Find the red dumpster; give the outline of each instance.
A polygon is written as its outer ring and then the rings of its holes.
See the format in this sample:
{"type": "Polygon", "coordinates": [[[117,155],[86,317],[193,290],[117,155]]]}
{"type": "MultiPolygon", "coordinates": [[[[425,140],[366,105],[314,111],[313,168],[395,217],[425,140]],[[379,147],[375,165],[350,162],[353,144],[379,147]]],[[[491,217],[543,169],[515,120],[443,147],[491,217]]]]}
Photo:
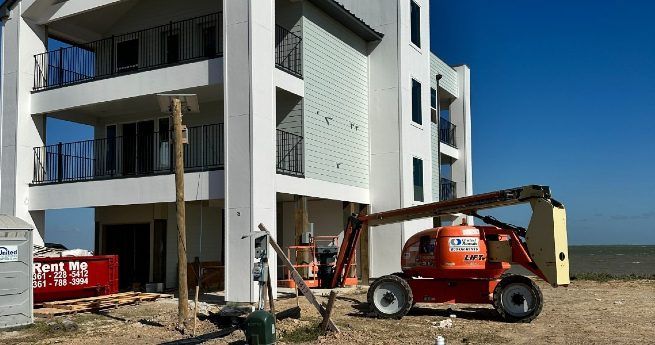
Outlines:
{"type": "Polygon", "coordinates": [[[35,303],[41,302],[99,296],[117,293],[119,285],[119,266],[118,256],[114,255],[103,256],[57,257],[34,258],[33,273],[33,294],[35,303]]]}

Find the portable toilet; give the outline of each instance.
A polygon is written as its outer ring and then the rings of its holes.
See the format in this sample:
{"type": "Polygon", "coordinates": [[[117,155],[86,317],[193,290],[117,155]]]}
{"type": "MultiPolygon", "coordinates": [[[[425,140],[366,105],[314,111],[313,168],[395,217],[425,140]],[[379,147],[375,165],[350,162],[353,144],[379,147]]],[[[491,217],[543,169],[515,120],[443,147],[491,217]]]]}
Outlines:
{"type": "Polygon", "coordinates": [[[16,217],[7,215],[0,215],[0,329],[17,326],[25,325],[33,323],[32,265],[33,257],[32,232],[33,226],[16,217]]]}

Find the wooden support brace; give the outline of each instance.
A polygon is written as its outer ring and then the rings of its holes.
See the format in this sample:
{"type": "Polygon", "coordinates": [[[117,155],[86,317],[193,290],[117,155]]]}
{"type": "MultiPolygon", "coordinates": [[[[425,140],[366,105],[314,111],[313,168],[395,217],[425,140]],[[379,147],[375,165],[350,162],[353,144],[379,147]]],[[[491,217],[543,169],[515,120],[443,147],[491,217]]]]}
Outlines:
{"type": "Polygon", "coordinates": [[[328,330],[328,322],[330,319],[332,311],[335,301],[337,293],[333,290],[330,293],[328,303],[326,309],[326,313],[323,318],[323,320],[321,323],[321,331],[324,335],[328,330]]]}

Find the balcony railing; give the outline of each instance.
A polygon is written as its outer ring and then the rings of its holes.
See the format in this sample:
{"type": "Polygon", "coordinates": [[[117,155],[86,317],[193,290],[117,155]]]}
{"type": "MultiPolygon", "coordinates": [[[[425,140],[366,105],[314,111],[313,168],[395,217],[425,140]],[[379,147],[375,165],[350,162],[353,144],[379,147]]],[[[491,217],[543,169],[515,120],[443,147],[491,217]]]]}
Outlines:
{"type": "Polygon", "coordinates": [[[439,138],[441,142],[456,148],[456,126],[444,118],[440,118],[439,129],[439,138]]]}
{"type": "Polygon", "coordinates": [[[456,188],[456,182],[450,180],[446,178],[440,178],[440,201],[455,199],[457,197],[456,188]]]}
{"type": "MultiPolygon", "coordinates": [[[[167,131],[145,135],[116,137],[57,144],[34,148],[34,168],[33,185],[44,184],[154,175],[159,174],[169,174],[174,172],[172,133],[167,131]]],[[[197,171],[221,169],[224,165],[223,124],[212,124],[187,128],[188,144],[183,145],[185,171],[197,171]]]]}
{"type": "Polygon", "coordinates": [[[34,91],[65,86],[93,80],[146,70],[222,56],[223,51],[222,38],[222,13],[218,12],[186,20],[174,22],[134,32],[113,36],[96,41],[72,46],[35,55],[34,91]]]}
{"type": "Polygon", "coordinates": [[[298,135],[280,130],[277,130],[277,173],[299,177],[304,177],[304,156],[303,137],[298,135]]]}
{"type": "Polygon", "coordinates": [[[276,67],[297,77],[302,78],[302,38],[282,27],[276,24],[275,39],[275,63],[276,67]]]}

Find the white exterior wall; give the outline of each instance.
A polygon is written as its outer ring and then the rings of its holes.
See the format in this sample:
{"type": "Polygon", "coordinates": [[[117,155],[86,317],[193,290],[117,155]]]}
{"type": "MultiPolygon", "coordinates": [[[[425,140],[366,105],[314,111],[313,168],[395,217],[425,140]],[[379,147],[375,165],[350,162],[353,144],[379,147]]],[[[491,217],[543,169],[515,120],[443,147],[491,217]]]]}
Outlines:
{"type": "MultiPolygon", "coordinates": [[[[402,208],[432,201],[430,190],[432,184],[431,165],[432,167],[431,148],[430,84],[433,77],[430,72],[430,31],[429,0],[414,0],[420,7],[420,33],[421,48],[416,47],[411,41],[410,22],[410,0],[406,1],[400,1],[399,13],[400,23],[400,42],[399,49],[401,56],[400,66],[401,102],[401,117],[404,128],[401,128],[401,148],[403,161],[402,165],[403,203],[402,208]],[[424,202],[414,202],[413,177],[413,156],[423,160],[423,186],[424,202]],[[412,107],[411,82],[413,78],[421,83],[421,97],[422,125],[416,125],[412,120],[412,107]]],[[[407,239],[416,233],[432,227],[432,220],[428,218],[404,223],[401,247],[407,239]]],[[[400,266],[400,250],[397,259],[400,266]]]]}
{"type": "MultiPolygon", "coordinates": [[[[134,205],[175,201],[175,183],[173,174],[164,174],[162,175],[101,180],[82,182],[44,185],[30,187],[30,197],[32,201],[29,206],[29,211],[42,211],[50,209],[59,209],[85,207],[96,207],[116,205],[134,205]]],[[[190,201],[201,200],[220,199],[225,196],[224,181],[224,172],[219,170],[200,172],[191,172],[185,173],[185,200],[190,201]]]]}
{"type": "MultiPolygon", "coordinates": [[[[385,36],[380,43],[369,43],[369,63],[370,103],[369,112],[371,157],[370,180],[370,195],[372,212],[376,212],[415,205],[413,183],[413,156],[423,160],[423,169],[424,202],[430,202],[432,196],[430,108],[430,59],[429,0],[416,0],[421,9],[421,49],[411,43],[410,26],[410,1],[384,0],[343,0],[343,5],[385,36]],[[412,77],[422,84],[421,93],[422,125],[412,124],[411,93],[412,77]]],[[[370,277],[377,277],[400,270],[400,253],[405,241],[413,234],[432,226],[432,221],[428,219],[370,228],[369,241],[370,277]]]]}
{"type": "Polygon", "coordinates": [[[0,72],[2,79],[2,88],[0,95],[0,169],[0,213],[16,216],[36,226],[39,231],[34,233],[34,244],[43,244],[44,213],[39,211],[29,212],[30,199],[28,186],[32,178],[33,166],[30,158],[33,154],[33,147],[42,145],[45,137],[45,123],[42,116],[31,117],[30,93],[34,78],[33,55],[45,50],[45,29],[27,21],[20,16],[23,10],[22,3],[18,2],[9,13],[9,17],[2,26],[2,51],[0,72]]]}

